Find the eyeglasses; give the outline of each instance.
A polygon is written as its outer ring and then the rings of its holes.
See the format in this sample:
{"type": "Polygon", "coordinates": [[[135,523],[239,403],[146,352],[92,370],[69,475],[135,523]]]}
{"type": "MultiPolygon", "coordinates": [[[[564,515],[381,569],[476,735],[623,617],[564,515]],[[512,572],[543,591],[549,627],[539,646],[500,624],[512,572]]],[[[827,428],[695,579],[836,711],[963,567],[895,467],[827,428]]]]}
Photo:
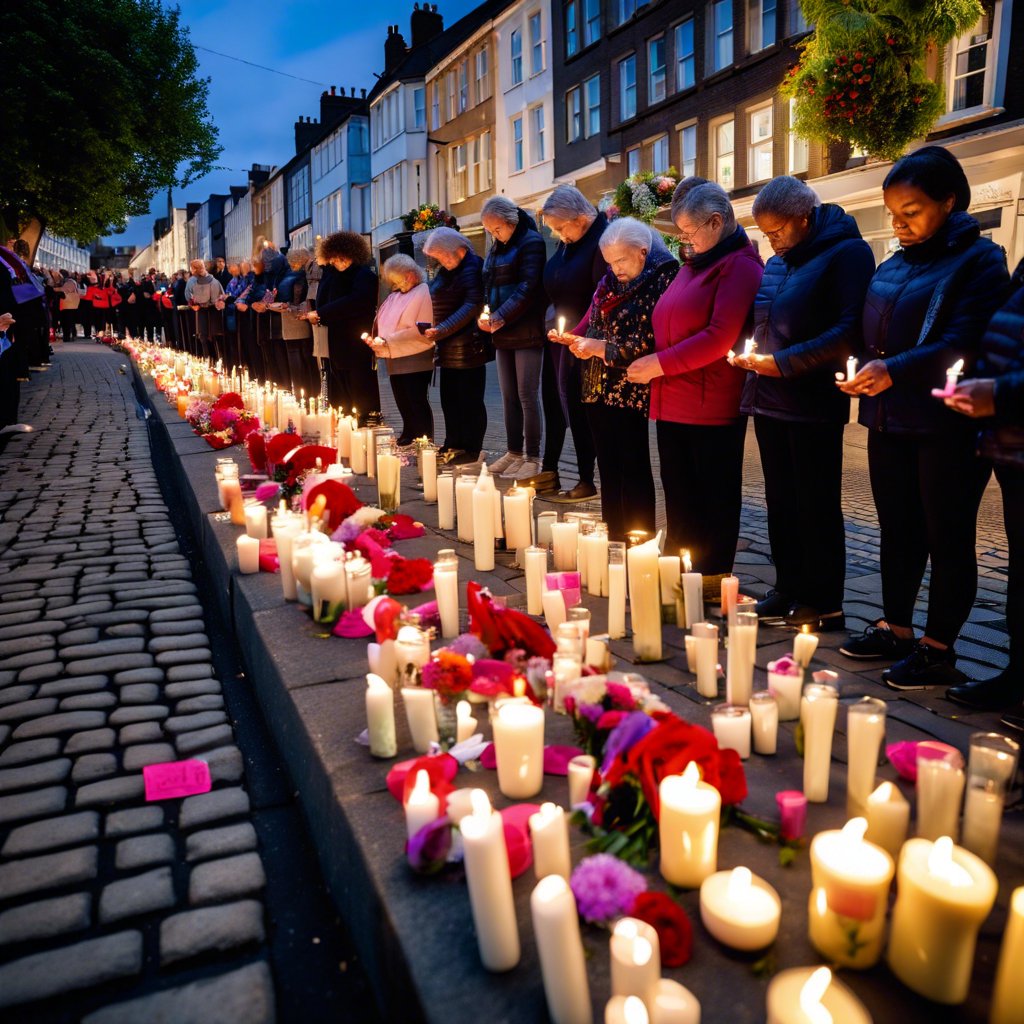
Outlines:
{"type": "Polygon", "coordinates": [[[682,242],[686,243],[691,242],[696,235],[711,221],[712,217],[710,217],[690,232],[685,232],[679,229],[679,237],[682,242]]]}
{"type": "Polygon", "coordinates": [[[787,218],[784,222],[782,227],[771,231],[767,230],[761,230],[764,237],[770,241],[776,240],[784,234],[790,223],[791,218],[787,218]]]}

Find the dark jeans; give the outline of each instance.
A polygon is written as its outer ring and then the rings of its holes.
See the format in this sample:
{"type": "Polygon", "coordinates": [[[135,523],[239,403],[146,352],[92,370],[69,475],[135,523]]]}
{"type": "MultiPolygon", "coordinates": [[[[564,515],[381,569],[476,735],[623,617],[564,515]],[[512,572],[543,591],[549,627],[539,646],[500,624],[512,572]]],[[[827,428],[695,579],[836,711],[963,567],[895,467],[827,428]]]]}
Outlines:
{"type": "Polygon", "coordinates": [[[379,385],[373,354],[367,345],[358,339],[343,339],[334,334],[329,339],[330,363],[330,375],[329,383],[330,403],[347,413],[354,409],[357,413],[360,425],[365,425],[368,413],[380,411],[379,385]]]}
{"type": "Polygon", "coordinates": [[[559,374],[563,346],[547,341],[543,345],[543,357],[541,387],[541,392],[544,421],[544,448],[542,466],[544,471],[558,471],[568,425],[559,388],[559,374]]]}
{"type": "Polygon", "coordinates": [[[929,556],[932,562],[925,635],[941,643],[952,646],[973,605],[977,587],[976,522],[980,501],[992,467],[976,458],[974,433],[937,437],[918,437],[868,432],[868,457],[870,480],[880,528],[880,553],[884,618],[890,624],[911,628],[915,605],[929,556]]]}
{"type": "Polygon", "coordinates": [[[486,364],[479,367],[463,369],[440,368],[440,398],[445,424],[444,447],[478,454],[482,449],[487,423],[487,411],[484,398],[487,368],[486,364]]]}
{"type": "Polygon", "coordinates": [[[596,459],[590,426],[582,401],[580,363],[564,346],[546,341],[542,383],[542,394],[545,424],[544,470],[557,471],[563,448],[566,426],[571,430],[576,457],[579,481],[593,485],[596,459]]]}
{"type": "Polygon", "coordinates": [[[721,426],[682,424],[665,421],[656,422],[662,484],[666,500],[667,534],[664,551],[674,553],[685,547],[690,550],[694,568],[706,576],[726,574],[732,570],[739,533],[743,455],[746,426],[745,417],[735,423],[721,426]]]}
{"type": "Polygon", "coordinates": [[[289,339],[284,342],[290,374],[292,394],[298,399],[304,391],[306,398],[318,395],[320,386],[319,373],[312,355],[313,339],[309,338],[289,339]]]}
{"type": "Polygon", "coordinates": [[[653,535],[655,526],[655,491],[649,452],[649,420],[645,413],[598,403],[585,403],[584,408],[596,451],[601,485],[602,518],[607,524],[609,537],[614,540],[624,540],[629,530],[643,530],[653,535]]]}
{"type": "Polygon", "coordinates": [[[543,359],[543,347],[512,350],[499,348],[496,353],[499,382],[502,398],[508,451],[517,454],[525,454],[528,459],[539,460],[541,435],[541,409],[539,396],[543,359]]]}
{"type": "Polygon", "coordinates": [[[1002,492],[1005,530],[1009,548],[1006,608],[1006,617],[1009,636],[1010,667],[1019,674],[1024,666],[1024,470],[998,464],[994,470],[1002,492]]]}
{"type": "Polygon", "coordinates": [[[402,429],[398,439],[399,445],[411,444],[414,439],[425,436],[433,440],[433,416],[429,401],[429,388],[433,370],[415,372],[390,376],[391,388],[402,418],[402,429]]]}
{"type": "Polygon", "coordinates": [[[827,614],[842,609],[845,575],[845,530],[841,503],[843,444],[843,424],[800,423],[756,415],[753,419],[764,476],[767,522],[772,558],[776,568],[776,590],[782,595],[827,614]]]}
{"type": "Polygon", "coordinates": [[[77,330],[78,314],[77,310],[63,310],[60,314],[60,323],[64,342],[74,341],[77,336],[77,330]]]}

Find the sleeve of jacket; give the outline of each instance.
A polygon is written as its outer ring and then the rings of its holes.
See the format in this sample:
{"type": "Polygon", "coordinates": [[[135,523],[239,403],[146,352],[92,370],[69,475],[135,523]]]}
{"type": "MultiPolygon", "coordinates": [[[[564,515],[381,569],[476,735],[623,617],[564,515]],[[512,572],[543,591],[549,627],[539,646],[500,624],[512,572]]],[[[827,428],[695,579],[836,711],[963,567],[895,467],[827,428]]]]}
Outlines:
{"type": "Polygon", "coordinates": [[[1003,375],[996,379],[994,398],[996,420],[1001,423],[1008,424],[1024,424],[1024,369],[1003,375]]]}
{"type": "Polygon", "coordinates": [[[376,304],[377,277],[371,272],[357,274],[351,290],[348,295],[340,295],[323,305],[318,305],[317,310],[320,320],[328,324],[341,324],[347,320],[363,317],[371,317],[376,304]]]}
{"type": "Polygon", "coordinates": [[[525,240],[521,245],[517,260],[518,268],[518,282],[515,289],[496,311],[492,311],[492,318],[499,319],[505,323],[513,323],[525,313],[532,303],[537,293],[543,290],[543,272],[546,259],[546,252],[543,240],[539,236],[525,240]]]}
{"type": "Polygon", "coordinates": [[[856,239],[835,256],[826,271],[828,306],[836,315],[830,327],[815,337],[789,347],[775,354],[775,359],[783,378],[792,378],[829,368],[838,369],[845,358],[860,349],[860,322],[868,286],[875,269],[874,257],[868,244],[856,239]]]}
{"type": "Polygon", "coordinates": [[[481,312],[484,301],[483,284],[479,266],[476,262],[470,263],[464,260],[458,271],[457,280],[458,286],[463,289],[463,297],[461,305],[443,321],[436,325],[439,341],[460,331],[474,322],[481,312]]]}
{"type": "Polygon", "coordinates": [[[415,325],[419,323],[432,323],[432,306],[429,290],[423,286],[416,301],[405,310],[402,320],[408,322],[409,326],[400,328],[386,337],[388,358],[397,358],[415,354],[434,348],[434,341],[425,337],[415,325]]]}
{"type": "Polygon", "coordinates": [[[185,301],[190,303],[194,287],[195,278],[190,277],[185,285],[184,292],[185,301]]]}
{"type": "Polygon", "coordinates": [[[986,245],[972,264],[970,271],[958,284],[955,296],[950,296],[949,310],[942,327],[931,340],[884,359],[887,369],[894,382],[908,382],[939,387],[945,378],[945,370],[959,358],[964,358],[967,374],[971,371],[978,349],[978,344],[988,322],[994,313],[1005,300],[1010,280],[1002,250],[994,244],[986,245]]]}
{"type": "Polygon", "coordinates": [[[726,356],[742,333],[759,286],[764,267],[751,258],[734,258],[721,272],[709,322],[704,329],[688,337],[680,339],[666,348],[656,353],[663,371],[667,375],[680,375],[706,366],[726,356]]]}

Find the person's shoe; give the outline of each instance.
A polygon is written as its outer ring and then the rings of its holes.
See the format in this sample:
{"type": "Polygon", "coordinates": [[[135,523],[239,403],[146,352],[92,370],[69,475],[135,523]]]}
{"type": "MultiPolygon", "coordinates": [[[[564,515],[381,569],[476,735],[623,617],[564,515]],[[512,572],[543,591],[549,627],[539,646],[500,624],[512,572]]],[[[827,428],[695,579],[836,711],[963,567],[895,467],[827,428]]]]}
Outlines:
{"type": "Polygon", "coordinates": [[[777,625],[782,623],[784,618],[793,606],[792,599],[771,588],[766,595],[754,606],[760,621],[767,625],[777,625]]]}
{"type": "Polygon", "coordinates": [[[525,459],[517,465],[511,466],[501,474],[502,479],[520,481],[527,481],[540,475],[542,470],[541,462],[529,459],[525,459]]]}
{"type": "Polygon", "coordinates": [[[580,481],[572,488],[561,492],[551,500],[564,503],[575,503],[585,501],[596,496],[598,492],[596,488],[593,484],[580,481]]]}
{"type": "Polygon", "coordinates": [[[830,632],[845,630],[845,615],[841,609],[837,611],[822,613],[817,609],[803,605],[798,605],[791,608],[783,619],[785,625],[791,627],[799,629],[808,625],[813,632],[830,632]]]}
{"type": "Polygon", "coordinates": [[[907,657],[915,648],[915,640],[899,638],[886,626],[882,626],[877,622],[866,628],[863,633],[851,635],[839,649],[840,653],[848,657],[861,660],[890,660],[894,661],[907,657]]]}
{"type": "Polygon", "coordinates": [[[533,487],[538,495],[545,495],[548,499],[553,501],[558,500],[557,492],[560,486],[559,479],[557,471],[542,471],[528,479],[516,478],[517,482],[523,483],[527,486],[533,487]]]}
{"type": "Polygon", "coordinates": [[[30,424],[20,423],[14,423],[0,428],[0,436],[5,436],[17,434],[33,432],[34,428],[30,424]]]}
{"type": "Polygon", "coordinates": [[[889,688],[901,691],[919,690],[943,686],[951,687],[963,683],[967,677],[955,667],[956,659],[955,651],[951,648],[943,650],[923,643],[918,643],[910,654],[883,671],[882,679],[889,688]]]}
{"type": "Polygon", "coordinates": [[[463,466],[480,464],[484,462],[485,458],[484,453],[480,452],[471,452],[459,451],[451,461],[451,465],[463,466]]]}
{"type": "Polygon", "coordinates": [[[520,454],[515,454],[511,452],[507,453],[488,466],[488,469],[493,476],[500,476],[508,469],[523,462],[523,456],[520,454]]]}
{"type": "Polygon", "coordinates": [[[1024,732],[1024,702],[1011,709],[1008,713],[1001,716],[1001,723],[1017,731],[1024,732]]]}
{"type": "Polygon", "coordinates": [[[946,695],[951,701],[974,710],[995,711],[1007,709],[1019,704],[1024,696],[1024,681],[1019,677],[1011,677],[1009,669],[988,680],[972,681],[964,684],[950,687],[946,695]]]}

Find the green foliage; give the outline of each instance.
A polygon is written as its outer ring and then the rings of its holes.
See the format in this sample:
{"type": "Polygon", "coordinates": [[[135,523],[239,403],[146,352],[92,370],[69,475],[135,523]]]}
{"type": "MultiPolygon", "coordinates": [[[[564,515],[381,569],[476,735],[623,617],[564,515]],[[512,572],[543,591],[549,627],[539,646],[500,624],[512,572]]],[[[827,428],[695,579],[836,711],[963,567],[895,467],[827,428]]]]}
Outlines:
{"type": "Polygon", "coordinates": [[[177,8],[165,10],[157,0],[21,0],[5,10],[4,36],[8,56],[0,88],[0,107],[4,112],[5,157],[0,164],[0,211],[11,224],[38,218],[53,232],[86,242],[124,223],[128,217],[145,213],[156,192],[192,181],[209,171],[221,150],[207,108],[208,80],[195,77],[199,65],[177,8]]]}
{"type": "Polygon", "coordinates": [[[875,156],[896,160],[911,142],[926,135],[943,110],[943,89],[926,74],[926,57],[930,46],[942,46],[974,25],[983,14],[979,0],[801,0],[805,17],[815,24],[815,30],[801,46],[800,62],[790,70],[781,93],[796,100],[795,129],[800,136],[825,143],[839,141],[857,145],[875,156]]]}
{"type": "Polygon", "coordinates": [[[674,167],[670,167],[664,172],[655,173],[648,171],[641,171],[627,178],[616,187],[613,200],[615,215],[631,216],[649,224],[653,222],[661,207],[669,204],[678,181],[678,173],[674,167]]]}

